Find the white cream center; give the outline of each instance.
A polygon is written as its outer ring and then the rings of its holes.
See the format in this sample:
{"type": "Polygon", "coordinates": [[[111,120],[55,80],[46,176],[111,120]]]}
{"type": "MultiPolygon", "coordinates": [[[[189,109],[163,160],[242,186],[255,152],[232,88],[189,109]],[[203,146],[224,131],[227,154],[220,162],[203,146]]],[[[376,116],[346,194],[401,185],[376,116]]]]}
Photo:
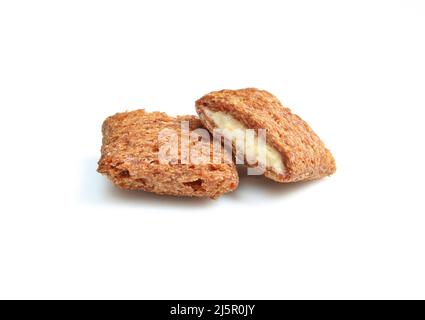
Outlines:
{"type": "MultiPolygon", "coordinates": [[[[260,156],[259,143],[256,143],[257,139],[250,143],[246,143],[246,141],[238,139],[235,140],[235,131],[244,132],[247,128],[239,121],[229,114],[219,111],[213,111],[204,107],[205,113],[214,123],[219,129],[224,130],[223,134],[226,138],[230,139],[239,144],[245,145],[245,155],[247,159],[256,159],[260,163],[262,162],[260,156]]],[[[280,174],[284,173],[285,169],[281,154],[272,146],[266,143],[266,167],[270,168],[277,173],[280,174]]],[[[255,138],[257,138],[257,133],[255,133],[255,138]]]]}

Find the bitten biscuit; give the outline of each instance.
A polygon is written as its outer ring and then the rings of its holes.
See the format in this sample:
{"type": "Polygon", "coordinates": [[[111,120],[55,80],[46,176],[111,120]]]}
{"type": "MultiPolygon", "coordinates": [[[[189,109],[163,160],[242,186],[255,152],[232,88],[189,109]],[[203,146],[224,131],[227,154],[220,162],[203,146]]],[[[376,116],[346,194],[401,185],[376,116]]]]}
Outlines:
{"type": "MultiPolygon", "coordinates": [[[[188,133],[201,127],[201,123],[196,116],[181,116],[174,118],[160,112],[147,113],[143,109],[130,112],[118,113],[106,119],[102,125],[103,139],[101,151],[101,157],[98,163],[98,172],[106,175],[117,186],[124,189],[142,190],[159,194],[179,196],[188,196],[216,198],[225,193],[236,189],[239,180],[235,164],[233,162],[227,163],[218,163],[210,161],[196,163],[196,155],[190,155],[190,160],[186,162],[181,161],[183,152],[179,142],[183,141],[181,122],[188,124],[188,133]],[[163,144],[171,140],[159,138],[164,129],[177,134],[178,138],[178,151],[175,158],[165,163],[159,157],[163,144]]],[[[196,142],[210,150],[214,149],[211,142],[200,139],[194,141],[191,137],[188,141],[189,155],[196,142]]],[[[209,137],[209,132],[204,130],[209,137]]]]}
{"type": "MultiPolygon", "coordinates": [[[[320,139],[313,131],[308,124],[281,104],[279,100],[269,92],[252,88],[236,90],[223,90],[209,93],[196,101],[196,109],[203,124],[212,132],[214,128],[224,129],[228,132],[239,129],[266,129],[266,151],[265,176],[279,182],[291,182],[316,179],[333,174],[336,169],[335,161],[331,153],[320,139]]],[[[256,151],[254,146],[247,146],[247,150],[255,155],[256,151]]]]}

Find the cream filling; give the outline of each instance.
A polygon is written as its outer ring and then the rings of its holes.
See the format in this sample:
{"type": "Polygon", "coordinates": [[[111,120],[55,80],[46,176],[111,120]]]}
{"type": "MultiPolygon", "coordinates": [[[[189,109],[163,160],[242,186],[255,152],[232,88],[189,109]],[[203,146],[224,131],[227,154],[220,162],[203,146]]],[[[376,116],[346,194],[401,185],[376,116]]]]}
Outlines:
{"type": "Polygon", "coordinates": [[[285,169],[281,154],[272,146],[266,143],[265,145],[266,151],[265,159],[266,163],[264,164],[264,156],[261,156],[261,145],[258,141],[258,136],[256,132],[254,135],[256,139],[247,139],[245,133],[248,128],[239,121],[229,114],[221,111],[213,111],[205,107],[203,110],[210,120],[214,122],[215,126],[220,129],[225,138],[233,141],[239,149],[237,150],[244,150],[246,158],[251,160],[255,159],[258,163],[266,166],[279,174],[284,174],[285,169]],[[242,140],[237,138],[242,135],[242,140]]]}

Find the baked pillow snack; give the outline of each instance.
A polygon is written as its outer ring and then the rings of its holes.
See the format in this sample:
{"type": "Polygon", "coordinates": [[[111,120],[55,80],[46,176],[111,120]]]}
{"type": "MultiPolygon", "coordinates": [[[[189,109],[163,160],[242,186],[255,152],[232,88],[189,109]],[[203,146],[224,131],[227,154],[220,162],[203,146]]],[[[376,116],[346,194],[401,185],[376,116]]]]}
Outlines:
{"type": "MultiPolygon", "coordinates": [[[[254,88],[236,90],[223,90],[209,93],[196,101],[196,110],[204,126],[211,131],[218,129],[222,131],[224,136],[232,141],[235,149],[235,138],[231,135],[232,131],[244,129],[265,129],[266,156],[262,158],[267,161],[262,161],[265,176],[279,182],[291,182],[316,179],[333,174],[336,170],[335,161],[331,153],[306,122],[285,107],[281,103],[275,96],[268,92],[254,88]]],[[[256,147],[246,143],[245,157],[250,153],[251,159],[258,154],[256,147]]],[[[250,163],[244,162],[249,166],[254,166],[250,163]]],[[[261,161],[257,158],[257,165],[261,161]]]]}
{"type": "MultiPolygon", "coordinates": [[[[236,189],[239,179],[235,164],[231,161],[218,163],[208,154],[207,158],[200,152],[196,153],[195,147],[210,151],[214,150],[212,142],[202,139],[197,135],[192,136],[202,125],[199,119],[194,116],[184,116],[172,117],[160,112],[147,113],[143,109],[130,112],[118,113],[106,119],[102,125],[103,139],[101,151],[101,157],[98,163],[98,172],[104,174],[117,186],[124,189],[141,190],[167,195],[203,197],[216,198],[225,193],[236,189]],[[164,147],[171,142],[177,143],[177,150],[171,151],[164,147]],[[182,124],[187,124],[187,131],[191,134],[187,139],[182,134],[182,124]],[[187,140],[187,149],[181,146],[187,140]]],[[[224,158],[224,150],[220,150],[220,156],[224,158]]],[[[209,132],[203,129],[206,133],[209,137],[209,132]]]]}

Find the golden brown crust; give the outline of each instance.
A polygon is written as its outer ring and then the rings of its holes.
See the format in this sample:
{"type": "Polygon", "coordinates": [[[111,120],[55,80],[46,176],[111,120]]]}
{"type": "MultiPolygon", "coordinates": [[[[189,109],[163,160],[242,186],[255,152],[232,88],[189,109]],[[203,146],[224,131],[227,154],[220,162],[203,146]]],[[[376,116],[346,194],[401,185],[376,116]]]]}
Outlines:
{"type": "Polygon", "coordinates": [[[181,121],[189,121],[191,131],[201,127],[201,123],[196,116],[182,116],[175,118],[160,112],[147,113],[143,109],[130,112],[118,113],[106,119],[102,125],[103,139],[101,151],[101,157],[98,164],[98,172],[104,174],[110,178],[114,184],[123,189],[138,189],[161,194],[180,196],[188,196],[216,198],[224,193],[232,191],[237,187],[239,178],[234,164],[230,163],[214,164],[216,163],[186,164],[181,163],[180,150],[179,148],[178,163],[160,163],[158,156],[160,145],[158,135],[162,129],[173,129],[179,136],[181,131],[181,121]]]}
{"type": "Polygon", "coordinates": [[[269,92],[252,88],[236,90],[223,90],[209,93],[196,101],[196,109],[204,125],[211,131],[215,128],[215,123],[203,112],[205,108],[215,111],[221,111],[229,114],[238,120],[248,128],[253,129],[267,129],[266,141],[281,153],[286,170],[283,174],[278,174],[268,167],[264,175],[278,182],[290,182],[316,179],[333,174],[336,170],[335,161],[331,153],[320,139],[313,131],[308,124],[281,104],[279,100],[269,92]]]}

